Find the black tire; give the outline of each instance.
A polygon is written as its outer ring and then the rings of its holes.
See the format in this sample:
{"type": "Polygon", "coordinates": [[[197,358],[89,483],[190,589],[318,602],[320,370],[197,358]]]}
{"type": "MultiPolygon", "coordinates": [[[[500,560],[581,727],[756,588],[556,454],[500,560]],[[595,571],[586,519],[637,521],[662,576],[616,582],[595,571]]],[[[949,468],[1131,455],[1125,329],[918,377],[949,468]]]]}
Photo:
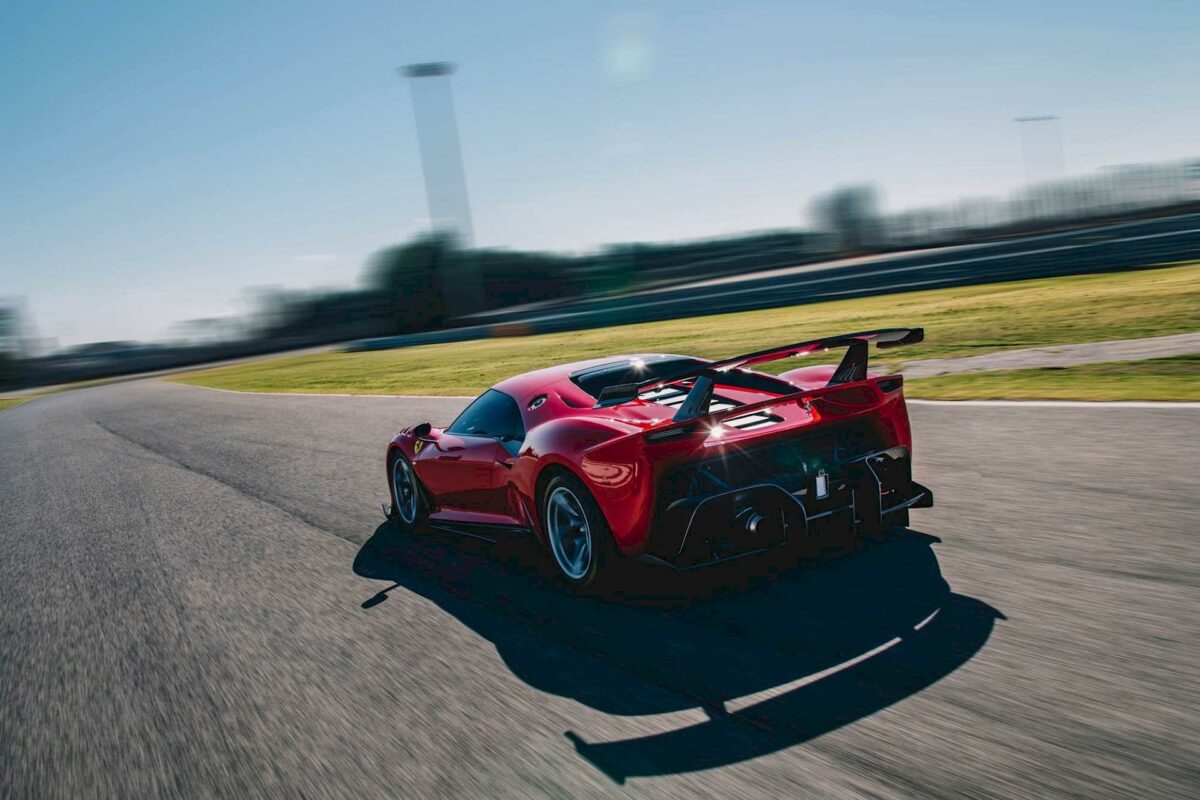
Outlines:
{"type": "Polygon", "coordinates": [[[427,508],[424,490],[409,461],[398,449],[389,460],[388,473],[389,492],[392,501],[391,518],[394,524],[401,529],[416,530],[422,525],[427,514],[427,508]],[[407,493],[401,492],[398,497],[398,471],[406,471],[411,484],[411,500],[407,493]],[[401,504],[402,499],[406,500],[405,505],[401,504]]]}
{"type": "Polygon", "coordinates": [[[616,582],[623,560],[615,545],[610,528],[598,504],[581,480],[569,473],[564,472],[553,478],[547,485],[539,501],[548,554],[556,575],[569,590],[579,593],[596,593],[608,589],[616,582]],[[589,543],[587,563],[581,570],[577,561],[568,557],[569,553],[555,542],[556,535],[551,528],[565,515],[562,504],[568,496],[578,502],[578,510],[586,521],[586,532],[589,543]]]}

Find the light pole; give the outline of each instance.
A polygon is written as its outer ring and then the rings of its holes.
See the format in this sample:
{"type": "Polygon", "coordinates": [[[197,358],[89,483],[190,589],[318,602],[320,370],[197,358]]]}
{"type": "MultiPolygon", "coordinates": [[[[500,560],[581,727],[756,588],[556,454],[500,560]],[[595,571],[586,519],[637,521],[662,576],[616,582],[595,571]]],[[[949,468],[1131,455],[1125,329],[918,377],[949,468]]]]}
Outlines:
{"type": "Polygon", "coordinates": [[[1014,122],[1020,124],[1024,172],[1026,185],[1031,185],[1038,178],[1062,178],[1065,168],[1061,131],[1058,117],[1053,115],[1014,117],[1014,122]],[[1044,130],[1053,138],[1048,140],[1049,147],[1046,147],[1047,161],[1052,162],[1051,167],[1042,176],[1035,176],[1032,161],[1037,157],[1035,140],[1036,129],[1044,130]],[[1049,125],[1039,125],[1039,123],[1052,123],[1049,125]]]}
{"type": "Polygon", "coordinates": [[[473,238],[470,211],[456,119],[450,87],[450,76],[454,71],[454,65],[446,62],[410,64],[398,71],[410,80],[413,105],[431,225],[435,231],[452,234],[463,247],[470,247],[473,238]]]}
{"type": "Polygon", "coordinates": [[[446,309],[453,316],[458,317],[478,311],[483,307],[483,289],[478,260],[469,250],[473,242],[471,218],[455,112],[450,87],[450,78],[455,66],[446,62],[410,64],[398,71],[409,78],[431,226],[434,232],[450,236],[458,252],[442,260],[434,271],[446,309]]]}

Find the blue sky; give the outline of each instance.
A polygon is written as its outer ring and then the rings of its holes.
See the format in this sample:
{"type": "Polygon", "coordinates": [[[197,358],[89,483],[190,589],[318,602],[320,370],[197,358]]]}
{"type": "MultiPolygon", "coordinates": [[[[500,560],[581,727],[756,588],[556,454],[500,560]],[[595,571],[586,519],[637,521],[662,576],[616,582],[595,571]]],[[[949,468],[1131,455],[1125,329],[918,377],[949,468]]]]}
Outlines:
{"type": "Polygon", "coordinates": [[[686,238],[801,224],[811,196],[843,183],[869,181],[881,186],[889,210],[1008,190],[1023,181],[1016,115],[1058,114],[1068,171],[1200,155],[1200,2],[846,2],[609,4],[605,3],[195,2],[6,3],[0,69],[0,296],[23,296],[40,333],[61,342],[162,336],[173,321],[244,310],[247,286],[352,286],[371,252],[423,229],[426,210],[408,89],[394,68],[415,61],[455,60],[454,92],[478,245],[582,251],[607,242],[686,238]]]}

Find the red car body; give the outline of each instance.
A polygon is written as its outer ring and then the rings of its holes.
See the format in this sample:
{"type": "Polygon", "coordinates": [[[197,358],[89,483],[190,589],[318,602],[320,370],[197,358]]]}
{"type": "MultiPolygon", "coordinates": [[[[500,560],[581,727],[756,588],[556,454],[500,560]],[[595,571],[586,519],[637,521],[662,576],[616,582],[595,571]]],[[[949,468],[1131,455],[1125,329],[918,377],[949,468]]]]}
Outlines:
{"type": "Polygon", "coordinates": [[[900,375],[876,376],[866,372],[867,343],[893,347],[922,340],[922,329],[895,329],[827,337],[718,361],[656,354],[613,356],[540,369],[502,381],[468,407],[505,406],[507,397],[520,413],[521,435],[474,434],[457,422],[443,429],[415,425],[397,434],[388,447],[389,470],[398,453],[408,459],[418,479],[430,525],[490,537],[501,531],[529,532],[546,542],[540,498],[550,478],[564,470],[581,480],[598,504],[619,552],[684,569],[744,555],[833,528],[855,531],[907,523],[909,507],[932,505],[932,492],[911,480],[912,439],[900,375]],[[760,363],[842,347],[848,348],[840,364],[800,368],[772,375],[749,368],[760,363]]]}

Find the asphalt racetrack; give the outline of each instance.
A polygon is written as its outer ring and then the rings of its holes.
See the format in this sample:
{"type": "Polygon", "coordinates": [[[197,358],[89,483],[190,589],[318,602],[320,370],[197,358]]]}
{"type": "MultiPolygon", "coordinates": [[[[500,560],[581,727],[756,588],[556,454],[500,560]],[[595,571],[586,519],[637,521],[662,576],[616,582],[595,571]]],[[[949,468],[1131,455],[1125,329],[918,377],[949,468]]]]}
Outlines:
{"type": "Polygon", "coordinates": [[[568,599],[553,588],[527,548],[489,554],[486,544],[445,534],[397,535],[382,525],[383,447],[394,430],[417,421],[448,422],[462,400],[244,395],[138,380],[41,398],[0,413],[0,797],[915,797],[1196,797],[1200,781],[1197,448],[1200,409],[914,404],[917,476],[935,490],[938,507],[913,513],[913,529],[773,576],[761,560],[679,578],[647,567],[645,595],[618,600],[568,599]]]}

